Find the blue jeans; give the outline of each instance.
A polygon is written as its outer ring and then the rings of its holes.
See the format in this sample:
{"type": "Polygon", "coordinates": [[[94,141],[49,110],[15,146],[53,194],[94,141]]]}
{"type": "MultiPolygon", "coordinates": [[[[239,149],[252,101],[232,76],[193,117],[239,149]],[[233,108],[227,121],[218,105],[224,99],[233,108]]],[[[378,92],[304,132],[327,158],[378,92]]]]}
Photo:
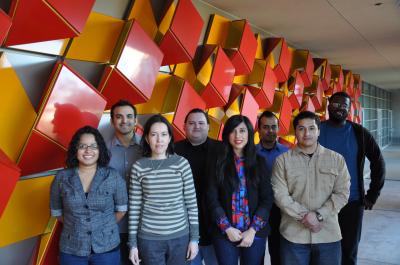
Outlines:
{"type": "Polygon", "coordinates": [[[120,258],[120,251],[119,247],[114,250],[109,252],[101,253],[95,253],[91,254],[88,256],[78,256],[61,252],[60,253],[60,265],[112,265],[119,264],[120,258]]]}
{"type": "Polygon", "coordinates": [[[206,246],[199,246],[199,251],[194,260],[192,260],[190,264],[193,265],[200,265],[204,264],[202,263],[203,259],[205,265],[218,265],[218,263],[213,245],[210,245],[206,246]]]}
{"type": "Polygon", "coordinates": [[[281,236],[281,259],[282,265],[340,265],[341,261],[341,246],[340,241],[335,242],[331,243],[307,244],[302,244],[292,243],[281,236]]]}
{"type": "Polygon", "coordinates": [[[140,265],[184,265],[188,264],[186,257],[187,250],[189,242],[189,234],[181,237],[167,240],[149,240],[138,237],[138,246],[139,256],[142,261],[140,265]]]}
{"type": "Polygon", "coordinates": [[[238,260],[240,257],[240,265],[260,265],[265,253],[266,242],[266,238],[255,238],[251,247],[246,248],[244,247],[236,247],[240,243],[235,243],[231,242],[227,239],[223,238],[216,238],[214,241],[214,245],[217,258],[219,265],[238,265],[238,260]]]}

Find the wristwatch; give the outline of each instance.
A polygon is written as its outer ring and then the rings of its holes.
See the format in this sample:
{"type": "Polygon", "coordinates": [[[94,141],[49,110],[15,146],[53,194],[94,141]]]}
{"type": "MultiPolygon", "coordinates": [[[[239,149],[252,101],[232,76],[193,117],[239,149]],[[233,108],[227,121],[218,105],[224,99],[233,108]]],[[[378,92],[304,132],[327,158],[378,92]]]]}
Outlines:
{"type": "Polygon", "coordinates": [[[322,215],[318,212],[316,212],[316,217],[319,222],[322,222],[324,220],[322,215]]]}

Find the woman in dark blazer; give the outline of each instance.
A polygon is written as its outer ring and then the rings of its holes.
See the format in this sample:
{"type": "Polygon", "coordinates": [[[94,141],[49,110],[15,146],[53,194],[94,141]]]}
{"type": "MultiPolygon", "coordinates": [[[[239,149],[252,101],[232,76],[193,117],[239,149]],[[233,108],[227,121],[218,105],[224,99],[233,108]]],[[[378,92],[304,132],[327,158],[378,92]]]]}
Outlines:
{"type": "Polygon", "coordinates": [[[239,257],[242,265],[260,265],[264,256],[266,240],[269,231],[268,218],[273,199],[273,194],[269,176],[265,167],[264,160],[256,154],[254,142],[254,130],[248,118],[241,115],[236,115],[229,118],[225,124],[222,137],[223,139],[224,151],[219,154],[215,171],[215,175],[211,177],[207,198],[208,203],[214,223],[214,245],[219,265],[237,265],[239,257]]]}
{"type": "Polygon", "coordinates": [[[64,223],[60,239],[60,265],[82,265],[87,264],[98,265],[110,265],[119,264],[120,260],[119,244],[120,240],[117,222],[121,219],[127,210],[128,199],[125,181],[115,169],[108,167],[110,156],[104,141],[97,129],[86,125],[75,133],[69,145],[66,164],[67,168],[58,172],[51,186],[50,199],[51,215],[64,223]]]}

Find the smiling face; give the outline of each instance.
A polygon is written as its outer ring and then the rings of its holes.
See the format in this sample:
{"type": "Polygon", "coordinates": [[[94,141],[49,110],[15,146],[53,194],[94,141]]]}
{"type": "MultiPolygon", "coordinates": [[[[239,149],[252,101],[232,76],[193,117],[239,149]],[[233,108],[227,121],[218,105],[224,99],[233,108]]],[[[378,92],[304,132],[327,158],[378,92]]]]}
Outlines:
{"type": "Polygon", "coordinates": [[[297,141],[297,145],[306,152],[312,154],[317,146],[318,137],[320,132],[317,125],[315,120],[310,118],[305,118],[300,120],[299,120],[298,124],[295,129],[295,133],[297,141]]]}
{"type": "Polygon", "coordinates": [[[112,116],[111,122],[114,128],[115,128],[116,134],[125,135],[132,133],[133,133],[136,122],[135,114],[133,109],[129,106],[119,106],[114,109],[113,118],[112,116]]]}
{"type": "Polygon", "coordinates": [[[248,130],[244,122],[241,122],[229,135],[229,142],[233,149],[236,155],[241,156],[243,155],[243,152],[244,148],[248,142],[248,130]]]}
{"type": "Polygon", "coordinates": [[[329,100],[328,110],[329,114],[329,120],[330,120],[336,123],[342,123],[346,120],[349,113],[351,103],[349,98],[341,96],[335,96],[329,100]]]}
{"type": "Polygon", "coordinates": [[[96,166],[99,156],[99,152],[98,145],[93,134],[82,134],[80,138],[80,140],[77,147],[77,152],[76,156],[80,166],[96,166]]]}
{"type": "Polygon", "coordinates": [[[151,157],[155,159],[162,159],[166,157],[166,152],[168,148],[168,146],[171,140],[171,136],[169,134],[167,125],[161,122],[155,122],[151,127],[149,133],[145,136],[146,140],[150,147],[151,151],[151,157]]]}

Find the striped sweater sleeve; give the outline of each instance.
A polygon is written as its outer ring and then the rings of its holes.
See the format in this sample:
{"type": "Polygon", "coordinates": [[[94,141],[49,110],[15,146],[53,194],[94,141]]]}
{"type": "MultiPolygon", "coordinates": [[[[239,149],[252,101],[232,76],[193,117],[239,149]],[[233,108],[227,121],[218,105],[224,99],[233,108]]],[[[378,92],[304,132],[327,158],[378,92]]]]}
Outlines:
{"type": "Polygon", "coordinates": [[[130,248],[137,247],[137,235],[138,231],[139,219],[141,215],[142,207],[142,189],[141,185],[139,181],[139,176],[138,171],[139,166],[136,162],[132,168],[132,170],[129,185],[129,203],[128,220],[129,242],[128,244],[130,248]]]}
{"type": "Polygon", "coordinates": [[[184,202],[186,206],[188,214],[190,234],[190,241],[199,241],[199,232],[198,213],[198,209],[197,205],[196,194],[194,184],[192,173],[190,165],[186,159],[181,159],[184,161],[182,167],[183,188],[184,202]]]}

